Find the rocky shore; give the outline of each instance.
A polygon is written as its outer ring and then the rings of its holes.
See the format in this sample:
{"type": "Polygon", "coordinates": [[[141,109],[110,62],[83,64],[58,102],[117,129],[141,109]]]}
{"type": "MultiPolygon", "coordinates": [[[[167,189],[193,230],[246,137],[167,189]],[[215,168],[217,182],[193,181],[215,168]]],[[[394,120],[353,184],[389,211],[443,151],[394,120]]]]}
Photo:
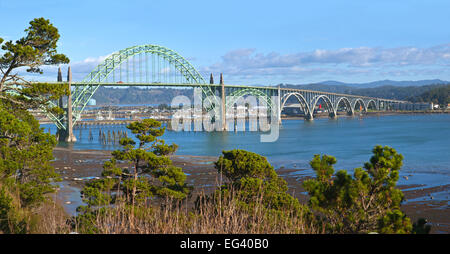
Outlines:
{"type": "MultiPolygon", "coordinates": [[[[96,150],[74,150],[67,148],[58,147],[53,150],[55,159],[53,165],[58,173],[62,175],[63,180],[60,184],[60,189],[57,194],[57,200],[62,203],[68,213],[74,214],[77,206],[82,204],[79,191],[87,180],[101,176],[103,162],[110,159],[110,151],[96,150]]],[[[428,222],[432,225],[432,229],[431,233],[442,233],[446,234],[450,233],[450,220],[449,215],[450,209],[448,197],[441,199],[434,199],[432,198],[442,192],[447,193],[450,188],[450,184],[427,188],[423,185],[400,185],[399,187],[405,193],[406,202],[402,205],[402,209],[414,222],[419,218],[426,218],[428,222]]],[[[221,178],[214,166],[214,162],[218,159],[215,157],[203,156],[173,155],[171,158],[175,166],[181,167],[187,175],[188,182],[195,187],[193,196],[201,192],[208,193],[212,191],[220,184],[221,178]]],[[[285,179],[289,186],[289,191],[302,202],[306,204],[308,197],[302,187],[302,182],[310,177],[300,173],[305,170],[298,169],[278,168],[277,173],[285,179]]]]}

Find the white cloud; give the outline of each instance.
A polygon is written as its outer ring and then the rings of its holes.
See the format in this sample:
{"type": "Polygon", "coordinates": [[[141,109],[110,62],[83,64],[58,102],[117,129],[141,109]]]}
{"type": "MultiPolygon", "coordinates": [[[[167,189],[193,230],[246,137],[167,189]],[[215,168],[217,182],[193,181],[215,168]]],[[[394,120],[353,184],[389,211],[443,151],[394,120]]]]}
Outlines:
{"type": "Polygon", "coordinates": [[[426,74],[439,73],[438,68],[450,64],[450,44],[443,44],[428,48],[405,47],[391,48],[373,47],[343,48],[334,50],[318,49],[308,52],[302,52],[291,54],[281,54],[274,52],[266,54],[257,53],[255,49],[239,49],[231,51],[222,56],[221,61],[209,66],[205,66],[200,69],[202,73],[216,73],[221,72],[229,75],[238,77],[252,75],[268,76],[277,75],[283,77],[290,77],[304,75],[322,75],[326,74],[342,76],[343,75],[363,75],[390,74],[398,76],[398,73],[413,75],[419,73],[426,74]],[[418,67],[429,67],[433,69],[424,71],[416,71],[418,67]],[[410,71],[409,68],[416,68],[410,71]]]}
{"type": "MultiPolygon", "coordinates": [[[[340,79],[350,77],[368,77],[378,79],[388,79],[392,77],[409,77],[414,79],[426,77],[446,79],[450,78],[450,43],[427,48],[407,47],[388,48],[376,47],[342,48],[333,50],[321,49],[290,54],[282,54],[275,52],[265,54],[259,53],[254,48],[238,49],[225,53],[217,63],[199,68],[200,73],[208,80],[209,74],[225,73],[227,81],[234,82],[258,80],[262,80],[268,83],[294,82],[307,79],[311,80],[324,78],[331,79],[340,79]]],[[[70,63],[75,81],[80,81],[93,70],[99,64],[110,55],[95,57],[89,57],[81,61],[70,63]]],[[[58,66],[43,66],[44,75],[28,74],[23,69],[19,72],[29,80],[56,81],[58,66]]],[[[62,66],[64,80],[67,74],[67,64],[62,66]]]]}
{"type": "Polygon", "coordinates": [[[67,76],[67,70],[68,66],[71,66],[72,73],[72,77],[74,81],[80,81],[93,70],[99,64],[103,62],[106,58],[111,55],[107,55],[105,56],[93,57],[89,57],[81,61],[66,64],[58,65],[60,66],[52,65],[43,66],[40,68],[44,71],[43,75],[37,74],[32,74],[25,72],[26,68],[19,68],[21,69],[16,71],[20,74],[29,80],[38,81],[57,81],[57,76],[58,68],[61,68],[64,81],[67,76]]]}

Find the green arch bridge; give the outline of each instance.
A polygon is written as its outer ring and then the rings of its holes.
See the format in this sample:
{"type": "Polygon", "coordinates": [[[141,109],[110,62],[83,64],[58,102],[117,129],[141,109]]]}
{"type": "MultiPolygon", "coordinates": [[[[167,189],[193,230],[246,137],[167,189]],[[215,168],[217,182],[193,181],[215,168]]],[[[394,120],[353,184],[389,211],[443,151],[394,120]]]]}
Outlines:
{"type": "MultiPolygon", "coordinates": [[[[223,84],[222,77],[220,84],[214,84],[212,77],[208,83],[188,61],[175,51],[159,45],[141,45],[127,48],[111,54],[81,81],[72,83],[70,67],[67,82],[71,89],[66,108],[66,113],[62,115],[47,114],[65,136],[67,141],[75,141],[72,131],[73,126],[80,120],[82,113],[92,97],[100,86],[143,86],[166,87],[190,87],[200,89],[203,100],[209,100],[208,106],[221,104],[222,123],[224,121],[227,110],[238,102],[239,98],[243,98],[249,95],[256,96],[270,108],[274,108],[278,121],[281,122],[281,111],[286,107],[299,107],[304,113],[307,119],[313,119],[317,105],[323,106],[332,117],[337,116],[337,111],[344,109],[349,114],[353,114],[358,108],[366,112],[370,107],[376,110],[389,110],[393,108],[401,108],[400,104],[409,104],[411,102],[395,100],[308,90],[265,86],[248,86],[223,84]],[[214,102],[214,95],[219,99],[214,102]]],[[[60,70],[58,76],[58,82],[64,83],[60,70]]],[[[62,99],[54,105],[63,106],[62,99]]]]}

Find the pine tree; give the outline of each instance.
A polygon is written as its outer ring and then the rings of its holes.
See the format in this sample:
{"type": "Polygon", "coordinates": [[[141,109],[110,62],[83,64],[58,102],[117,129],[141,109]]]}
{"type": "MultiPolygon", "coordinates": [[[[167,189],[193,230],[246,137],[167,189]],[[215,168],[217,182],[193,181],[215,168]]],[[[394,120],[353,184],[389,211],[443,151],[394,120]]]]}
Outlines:
{"type": "Polygon", "coordinates": [[[67,87],[58,84],[46,83],[32,83],[26,80],[22,77],[14,72],[19,68],[28,67],[27,72],[43,74],[41,66],[46,65],[51,65],[70,62],[65,55],[57,53],[57,42],[60,36],[57,28],[52,25],[49,20],[42,18],[37,18],[29,22],[30,26],[25,30],[26,36],[14,42],[10,40],[5,42],[0,37],[0,44],[4,53],[0,58],[0,68],[1,72],[0,85],[0,99],[6,103],[11,103],[16,108],[26,109],[45,107],[47,111],[55,113],[61,113],[61,109],[48,104],[49,101],[55,100],[68,93],[67,87]]]}
{"type": "Polygon", "coordinates": [[[102,174],[103,178],[91,181],[86,184],[82,191],[83,201],[88,205],[77,208],[80,213],[81,220],[84,220],[92,214],[99,213],[110,205],[124,204],[129,208],[131,217],[133,217],[135,210],[150,207],[151,202],[156,202],[165,206],[170,205],[175,201],[186,199],[193,188],[186,184],[186,176],[182,169],[174,166],[168,156],[176,151],[177,145],[167,145],[160,137],[165,133],[165,128],[161,127],[161,123],[152,119],[143,119],[142,121],[130,123],[127,127],[135,136],[138,141],[137,145],[132,138],[125,137],[120,140],[121,149],[112,152],[112,158],[108,161],[104,163],[102,174]],[[119,164],[127,163],[127,167],[119,166],[119,164]]]}
{"type": "MultiPolygon", "coordinates": [[[[220,174],[223,174],[227,180],[220,188],[220,196],[225,198],[229,195],[235,195],[238,199],[241,206],[247,209],[252,209],[258,201],[267,209],[275,211],[294,211],[294,213],[301,214],[304,209],[297,199],[287,193],[288,189],[286,181],[277,175],[272,165],[268,162],[266,158],[255,153],[243,150],[235,149],[236,150],[224,151],[215,164],[216,168],[220,174]]],[[[219,193],[214,193],[216,200],[219,193]]]]}
{"type": "Polygon", "coordinates": [[[54,192],[57,186],[51,183],[59,180],[59,176],[54,170],[50,163],[53,158],[52,151],[56,143],[55,137],[48,133],[44,133],[37,120],[27,110],[44,107],[48,112],[59,113],[63,110],[52,106],[47,102],[54,100],[67,93],[68,89],[56,84],[40,83],[32,83],[26,80],[17,73],[17,69],[21,67],[28,67],[27,71],[33,73],[43,73],[39,66],[70,62],[65,55],[57,54],[56,47],[59,36],[58,30],[47,20],[43,18],[38,18],[31,21],[24,37],[16,41],[5,41],[0,37],[1,52],[0,59],[0,186],[2,190],[0,197],[0,218],[0,230],[4,232],[15,232],[24,233],[29,231],[29,224],[24,219],[18,222],[21,226],[17,228],[17,224],[8,222],[17,221],[17,215],[27,212],[33,213],[33,209],[39,206],[46,198],[46,194],[54,192]]]}
{"type": "Polygon", "coordinates": [[[353,177],[344,170],[339,171],[334,175],[333,165],[338,161],[333,156],[323,155],[315,155],[310,164],[316,173],[316,178],[304,182],[304,187],[310,196],[309,205],[316,214],[318,223],[325,227],[329,233],[366,233],[370,232],[391,233],[412,233],[412,226],[410,220],[400,209],[400,205],[404,198],[403,192],[395,187],[399,177],[399,171],[402,165],[403,156],[397,153],[394,148],[377,146],[373,150],[373,155],[369,162],[365,163],[364,169],[360,168],[354,170],[353,177]]]}

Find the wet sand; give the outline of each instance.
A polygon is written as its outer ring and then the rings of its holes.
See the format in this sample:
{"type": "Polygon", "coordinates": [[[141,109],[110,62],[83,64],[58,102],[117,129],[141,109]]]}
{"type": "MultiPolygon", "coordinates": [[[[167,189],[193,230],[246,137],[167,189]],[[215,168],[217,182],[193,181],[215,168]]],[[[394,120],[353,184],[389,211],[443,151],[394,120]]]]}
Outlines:
{"type": "MultiPolygon", "coordinates": [[[[103,163],[111,158],[110,151],[96,150],[74,150],[58,147],[54,149],[55,161],[52,163],[57,172],[61,174],[63,181],[59,184],[61,188],[57,194],[57,198],[64,206],[68,213],[74,214],[76,207],[82,204],[79,191],[83,187],[84,183],[90,179],[101,176],[102,168],[103,163]]],[[[438,198],[433,198],[441,193],[447,193],[450,189],[450,184],[427,188],[423,185],[400,185],[399,188],[403,190],[406,200],[402,205],[402,209],[414,222],[419,218],[426,218],[428,222],[432,225],[432,229],[431,233],[450,233],[450,209],[448,197],[438,198]]],[[[188,183],[194,186],[194,191],[193,196],[201,192],[210,193],[220,184],[221,177],[213,166],[218,157],[204,156],[174,155],[171,158],[175,166],[181,167],[186,174],[188,183]]],[[[287,181],[289,188],[289,192],[299,199],[303,203],[307,203],[308,197],[302,187],[302,182],[311,177],[301,173],[303,169],[294,169],[280,168],[276,169],[277,173],[287,181]]]]}

